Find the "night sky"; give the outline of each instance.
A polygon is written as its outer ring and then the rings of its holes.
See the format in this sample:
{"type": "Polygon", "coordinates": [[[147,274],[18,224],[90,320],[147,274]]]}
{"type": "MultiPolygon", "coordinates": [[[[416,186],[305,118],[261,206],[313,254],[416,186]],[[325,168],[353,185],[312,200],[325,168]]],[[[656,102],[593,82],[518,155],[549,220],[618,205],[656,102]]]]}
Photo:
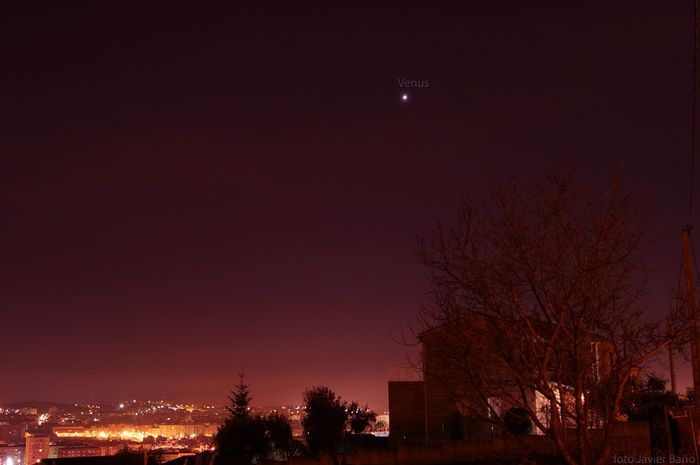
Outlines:
{"type": "MultiPolygon", "coordinates": [[[[30,11],[5,7],[0,11],[0,330],[0,403],[33,399],[71,401],[159,398],[222,403],[244,368],[257,405],[299,402],[306,386],[328,385],[343,397],[385,408],[388,365],[403,365],[414,350],[393,341],[416,320],[427,284],[414,254],[417,235],[425,235],[436,222],[454,219],[460,192],[478,201],[485,200],[491,180],[524,181],[552,166],[575,166],[579,179],[598,181],[625,167],[629,189],[648,199],[651,219],[646,252],[652,273],[647,304],[650,312],[666,311],[678,274],[681,227],[686,223],[691,129],[692,1],[625,2],[574,5],[560,2],[506,2],[453,9],[423,1],[424,8],[304,7],[297,3],[260,8],[149,6],[58,6],[30,11]],[[401,89],[399,79],[428,81],[429,88],[401,89]]],[[[689,373],[683,368],[679,381],[688,383],[689,373]]]]}

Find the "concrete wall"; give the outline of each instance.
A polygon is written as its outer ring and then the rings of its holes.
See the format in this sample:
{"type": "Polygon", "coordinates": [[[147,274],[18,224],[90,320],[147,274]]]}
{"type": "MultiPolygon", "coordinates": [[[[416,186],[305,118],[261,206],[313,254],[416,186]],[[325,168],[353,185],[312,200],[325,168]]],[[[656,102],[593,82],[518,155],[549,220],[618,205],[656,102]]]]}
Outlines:
{"type": "Polygon", "coordinates": [[[424,385],[422,381],[389,381],[388,386],[389,393],[390,431],[390,441],[393,445],[399,442],[415,442],[424,441],[425,437],[425,418],[424,385]]]}
{"type": "Polygon", "coordinates": [[[426,332],[421,335],[423,363],[424,367],[425,396],[427,407],[427,426],[428,432],[427,437],[428,441],[444,440],[450,438],[450,419],[458,410],[454,397],[448,388],[447,376],[451,371],[448,361],[452,361],[444,353],[443,335],[440,330],[426,332]]]}

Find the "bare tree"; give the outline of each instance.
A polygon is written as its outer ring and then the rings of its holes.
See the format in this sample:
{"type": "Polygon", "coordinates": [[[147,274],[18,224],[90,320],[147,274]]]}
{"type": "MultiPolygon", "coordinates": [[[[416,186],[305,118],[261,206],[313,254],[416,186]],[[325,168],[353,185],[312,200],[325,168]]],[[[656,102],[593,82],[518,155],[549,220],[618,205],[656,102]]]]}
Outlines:
{"type": "Polygon", "coordinates": [[[682,338],[688,320],[680,312],[655,318],[644,312],[641,300],[647,279],[640,255],[645,219],[641,202],[621,192],[621,179],[615,179],[607,192],[575,187],[570,175],[551,175],[543,182],[535,180],[532,187],[504,187],[492,189],[492,203],[478,210],[467,201],[462,202],[458,223],[452,227],[437,226],[431,238],[419,242],[419,254],[431,283],[431,298],[421,317],[425,375],[439,378],[464,413],[481,418],[507,431],[514,419],[527,420],[541,433],[550,438],[569,465],[607,464],[611,456],[625,389],[634,373],[669,343],[670,334],[682,338]]]}

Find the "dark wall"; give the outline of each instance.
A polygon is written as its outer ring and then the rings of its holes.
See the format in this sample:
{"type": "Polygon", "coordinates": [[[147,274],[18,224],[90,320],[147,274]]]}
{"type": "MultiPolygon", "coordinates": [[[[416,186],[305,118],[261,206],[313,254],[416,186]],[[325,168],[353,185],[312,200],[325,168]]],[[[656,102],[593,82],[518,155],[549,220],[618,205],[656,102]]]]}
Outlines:
{"type": "Polygon", "coordinates": [[[421,442],[425,440],[425,420],[424,383],[421,381],[389,381],[388,385],[389,393],[390,435],[390,440],[392,444],[396,444],[400,442],[421,442]]]}

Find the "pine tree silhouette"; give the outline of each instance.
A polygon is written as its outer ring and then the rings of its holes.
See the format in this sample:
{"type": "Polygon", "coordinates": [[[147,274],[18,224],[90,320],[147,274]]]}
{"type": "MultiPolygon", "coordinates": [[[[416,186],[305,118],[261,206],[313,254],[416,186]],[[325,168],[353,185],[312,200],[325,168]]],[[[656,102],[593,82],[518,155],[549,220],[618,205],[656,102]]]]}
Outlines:
{"type": "Polygon", "coordinates": [[[246,419],[250,417],[249,410],[249,406],[252,399],[251,398],[249,392],[249,386],[244,382],[245,375],[242,371],[239,375],[239,383],[236,387],[235,391],[232,391],[232,396],[228,396],[231,402],[231,406],[226,408],[231,413],[231,418],[236,419],[246,419]]]}

